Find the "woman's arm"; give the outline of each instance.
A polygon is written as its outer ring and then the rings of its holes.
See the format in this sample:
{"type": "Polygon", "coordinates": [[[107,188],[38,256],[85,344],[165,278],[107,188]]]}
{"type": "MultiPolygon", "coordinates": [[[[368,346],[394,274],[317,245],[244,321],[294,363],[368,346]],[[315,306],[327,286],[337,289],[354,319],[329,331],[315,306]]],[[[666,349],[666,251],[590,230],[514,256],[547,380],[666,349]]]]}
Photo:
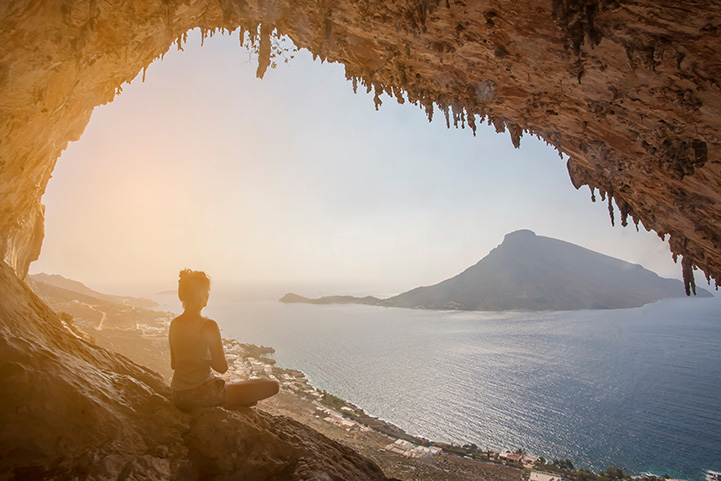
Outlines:
{"type": "Polygon", "coordinates": [[[216,371],[222,374],[228,370],[228,365],[225,356],[220,332],[217,323],[213,320],[208,319],[202,325],[200,334],[206,342],[210,351],[211,357],[211,367],[216,371]]]}
{"type": "Polygon", "coordinates": [[[172,370],[175,370],[175,357],[174,350],[172,342],[171,343],[173,329],[175,320],[172,321],[169,330],[168,342],[170,351],[171,367],[172,370]]]}

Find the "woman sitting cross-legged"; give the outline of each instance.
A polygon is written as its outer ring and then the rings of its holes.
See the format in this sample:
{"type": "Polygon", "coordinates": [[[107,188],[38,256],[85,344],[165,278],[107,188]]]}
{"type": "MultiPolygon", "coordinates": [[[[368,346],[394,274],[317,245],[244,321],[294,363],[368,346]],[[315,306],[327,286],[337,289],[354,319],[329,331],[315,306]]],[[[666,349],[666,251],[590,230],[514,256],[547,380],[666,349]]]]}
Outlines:
{"type": "Polygon", "coordinates": [[[210,280],[203,272],[186,269],[180,272],[178,295],[184,307],[184,312],[170,323],[169,338],[171,357],[171,367],[174,371],[171,387],[174,404],[183,411],[188,411],[198,407],[221,406],[253,406],[260,400],[265,399],[278,393],[280,387],[276,381],[265,379],[254,379],[237,383],[226,384],[224,380],[213,376],[211,369],[224,374],[228,368],[220,332],[216,322],[201,315],[201,311],[207,304],[209,298],[210,280]]]}

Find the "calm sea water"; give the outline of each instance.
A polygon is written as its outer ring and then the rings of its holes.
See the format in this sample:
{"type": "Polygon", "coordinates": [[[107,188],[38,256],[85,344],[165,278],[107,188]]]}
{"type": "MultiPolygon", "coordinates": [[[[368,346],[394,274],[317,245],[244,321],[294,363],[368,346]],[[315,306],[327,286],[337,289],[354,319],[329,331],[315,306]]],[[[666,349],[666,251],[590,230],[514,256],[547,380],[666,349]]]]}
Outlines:
{"type": "Polygon", "coordinates": [[[549,458],[571,458],[577,465],[598,470],[614,464],[635,475],[645,472],[702,481],[706,470],[721,471],[721,299],[679,299],[663,301],[636,309],[602,311],[548,312],[443,312],[346,305],[323,306],[269,302],[242,302],[214,297],[205,312],[220,323],[224,336],[275,347],[278,364],[303,370],[316,387],[332,392],[420,437],[455,443],[471,443],[494,449],[523,447],[526,451],[549,458]]]}

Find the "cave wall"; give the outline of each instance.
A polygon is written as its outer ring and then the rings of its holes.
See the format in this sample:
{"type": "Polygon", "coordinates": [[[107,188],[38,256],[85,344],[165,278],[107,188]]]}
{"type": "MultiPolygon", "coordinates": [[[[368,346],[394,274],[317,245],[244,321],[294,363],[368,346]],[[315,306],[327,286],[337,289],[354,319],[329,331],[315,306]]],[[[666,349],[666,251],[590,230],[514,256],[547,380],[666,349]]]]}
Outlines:
{"type": "Polygon", "coordinates": [[[324,59],[343,63],[354,87],[376,92],[376,105],[383,91],[400,102],[411,101],[431,115],[445,115],[450,125],[472,128],[485,121],[508,133],[518,147],[523,134],[538,135],[568,156],[568,170],[574,187],[589,186],[592,194],[608,202],[611,218],[625,226],[630,219],[668,239],[673,255],[681,255],[685,278],[696,265],[717,281],[721,272],[721,90],[721,5],[718,1],[622,0],[532,0],[528,2],[427,0],[317,2],[306,0],[19,0],[0,4],[0,245],[1,256],[21,277],[39,254],[43,235],[42,196],[57,159],[68,142],[79,139],[95,106],[110,102],[123,86],[175,44],[180,48],[187,30],[199,27],[206,33],[239,28],[258,33],[259,77],[270,64],[271,32],[290,36],[299,48],[305,48],[324,59]]]}

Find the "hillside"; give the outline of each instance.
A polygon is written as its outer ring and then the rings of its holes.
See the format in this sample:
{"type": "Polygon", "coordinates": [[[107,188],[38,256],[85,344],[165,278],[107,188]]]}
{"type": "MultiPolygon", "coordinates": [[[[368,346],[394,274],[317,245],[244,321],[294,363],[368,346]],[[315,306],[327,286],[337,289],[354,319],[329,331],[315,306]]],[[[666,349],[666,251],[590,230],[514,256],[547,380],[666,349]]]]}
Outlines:
{"type": "MultiPolygon", "coordinates": [[[[355,298],[348,296],[335,296],[309,300],[293,294],[284,295],[283,302],[336,303],[358,303],[392,307],[432,309],[485,310],[563,310],[631,308],[666,298],[685,296],[684,284],[679,280],[663,278],[639,265],[630,263],[563,241],[537,235],[529,230],[519,230],[505,236],[504,241],[481,260],[458,275],[434,285],[417,288],[387,299],[355,298]]],[[[710,292],[697,288],[698,297],[711,297],[710,292]]]]}
{"type": "Polygon", "coordinates": [[[146,308],[151,308],[158,307],[157,303],[149,299],[106,294],[98,292],[77,281],[72,280],[56,274],[50,274],[40,273],[28,276],[33,281],[56,287],[90,297],[108,302],[123,304],[135,307],[146,308]]]}

